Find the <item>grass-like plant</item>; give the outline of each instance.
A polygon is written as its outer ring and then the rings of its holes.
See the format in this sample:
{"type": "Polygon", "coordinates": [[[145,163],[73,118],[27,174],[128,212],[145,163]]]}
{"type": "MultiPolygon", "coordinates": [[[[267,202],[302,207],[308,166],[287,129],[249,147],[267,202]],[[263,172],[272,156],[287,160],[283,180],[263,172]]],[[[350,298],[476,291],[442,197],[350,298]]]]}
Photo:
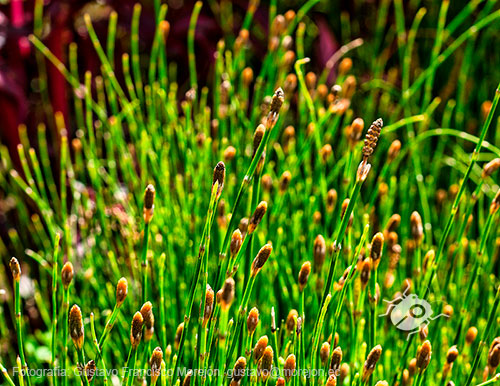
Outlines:
{"type": "Polygon", "coordinates": [[[233,2],[195,2],[186,36],[187,67],[184,71],[170,55],[168,5],[154,0],[154,37],[147,51],[141,43],[142,4],[134,6],[125,52],[119,54],[117,42],[126,43],[118,29],[119,12],[110,12],[106,38],[101,37],[91,14],[82,15],[79,25],[85,31],[99,61],[97,74],[82,67],[81,50],[72,42],[64,63],[46,47],[42,36],[43,2],[35,1],[35,29],[29,40],[36,50],[41,99],[49,103],[46,66],[49,62],[63,75],[72,93],[69,119],[59,112],[46,114],[34,134],[21,124],[16,155],[0,144],[0,210],[9,227],[0,240],[0,250],[7,274],[0,272],[2,296],[7,301],[0,309],[0,370],[7,385],[134,384],[201,386],[304,385],[490,385],[498,381],[500,284],[499,191],[495,181],[500,163],[498,104],[500,91],[498,67],[481,80],[475,78],[496,35],[500,12],[494,0],[472,1],[457,11],[448,0],[429,10],[412,2],[380,0],[369,39],[358,38],[360,22],[340,12],[343,45],[321,69],[306,56],[317,31],[310,9],[330,6],[325,1],[307,0],[300,8],[280,13],[284,5],[272,0],[268,6],[251,0],[234,37],[233,2]],[[207,7],[225,25],[208,78],[201,76],[197,46],[198,21],[207,7]],[[257,11],[269,10],[269,30],[253,22],[257,11]],[[267,52],[260,58],[252,49],[255,39],[266,42],[267,52]],[[407,300],[420,299],[420,310],[400,308],[407,300]]]}

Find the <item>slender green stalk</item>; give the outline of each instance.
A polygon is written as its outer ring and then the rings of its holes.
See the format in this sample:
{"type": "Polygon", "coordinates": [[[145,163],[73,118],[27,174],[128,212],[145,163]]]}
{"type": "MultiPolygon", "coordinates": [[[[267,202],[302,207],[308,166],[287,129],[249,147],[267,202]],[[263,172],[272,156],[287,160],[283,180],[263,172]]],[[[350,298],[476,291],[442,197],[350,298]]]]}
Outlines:
{"type": "MultiPolygon", "coordinates": [[[[59,246],[60,236],[58,232],[55,237],[55,240],[53,256],[52,284],[52,337],[51,346],[52,356],[51,361],[53,368],[55,374],[57,374],[56,369],[56,347],[57,325],[57,294],[58,272],[59,274],[58,266],[58,262],[59,246]]],[[[57,379],[53,378],[52,382],[57,385],[57,379]]]]}

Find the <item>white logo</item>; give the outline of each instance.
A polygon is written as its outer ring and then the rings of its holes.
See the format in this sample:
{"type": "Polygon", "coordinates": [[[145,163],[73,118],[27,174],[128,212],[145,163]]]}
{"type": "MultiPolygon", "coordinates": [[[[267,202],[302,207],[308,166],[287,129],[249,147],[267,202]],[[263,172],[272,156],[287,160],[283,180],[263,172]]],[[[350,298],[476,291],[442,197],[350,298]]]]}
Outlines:
{"type": "Polygon", "coordinates": [[[407,339],[408,340],[411,335],[419,332],[420,328],[424,328],[426,326],[432,321],[442,316],[449,317],[448,315],[442,313],[436,316],[432,316],[433,312],[430,303],[414,294],[407,295],[408,287],[402,295],[391,301],[384,299],[384,302],[388,303],[387,313],[379,315],[379,317],[390,316],[390,319],[393,325],[400,330],[409,332],[407,339]]]}

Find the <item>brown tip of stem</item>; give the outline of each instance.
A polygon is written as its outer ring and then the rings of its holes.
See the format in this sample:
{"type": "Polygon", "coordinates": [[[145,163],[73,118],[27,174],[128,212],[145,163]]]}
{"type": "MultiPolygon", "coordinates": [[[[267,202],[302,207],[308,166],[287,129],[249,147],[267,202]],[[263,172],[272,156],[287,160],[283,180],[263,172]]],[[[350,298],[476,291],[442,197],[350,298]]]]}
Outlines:
{"type": "Polygon", "coordinates": [[[156,347],[153,351],[150,361],[151,369],[151,383],[154,384],[158,378],[160,374],[161,370],[161,363],[163,360],[163,352],[161,348],[160,347],[156,347]]]}
{"type": "Polygon", "coordinates": [[[13,279],[14,281],[18,282],[20,281],[21,271],[20,265],[18,260],[14,257],[12,257],[9,263],[10,268],[12,273],[13,279]]]}
{"type": "Polygon", "coordinates": [[[268,206],[266,201],[261,201],[256,208],[252,216],[249,221],[248,230],[248,234],[252,234],[255,230],[258,225],[261,221],[265,214],[267,210],[267,206],[268,206]]]}
{"type": "Polygon", "coordinates": [[[69,324],[69,332],[75,346],[78,350],[82,350],[84,339],[84,329],[81,310],[79,306],[75,304],[70,310],[68,322],[69,324]]]}
{"type": "Polygon", "coordinates": [[[247,365],[246,358],[244,357],[239,357],[235,363],[234,368],[233,366],[232,382],[238,383],[243,377],[245,373],[246,363],[247,365]]]}
{"type": "Polygon", "coordinates": [[[126,278],[122,276],[119,280],[116,287],[116,303],[117,307],[120,307],[123,303],[127,295],[128,291],[128,283],[126,278]]]}
{"type": "Polygon", "coordinates": [[[259,312],[257,308],[253,307],[250,311],[247,318],[247,327],[249,335],[252,335],[255,331],[259,322],[259,312]]]}
{"type": "Polygon", "coordinates": [[[298,277],[299,288],[301,293],[307,284],[308,278],[310,274],[311,270],[311,263],[307,260],[301,267],[298,277]]]}
{"type": "Polygon", "coordinates": [[[133,317],[131,325],[130,341],[133,348],[136,349],[140,342],[142,337],[142,329],[144,320],[142,315],[141,312],[136,312],[133,317]]]}
{"type": "Polygon", "coordinates": [[[296,357],[294,354],[290,354],[287,358],[284,365],[284,375],[287,381],[287,383],[294,374],[296,367],[296,357]]]}
{"type": "Polygon", "coordinates": [[[253,358],[255,362],[256,362],[261,359],[261,358],[268,343],[268,339],[267,335],[264,335],[258,340],[253,350],[253,358]]]}
{"type": "Polygon", "coordinates": [[[252,264],[251,271],[251,275],[255,277],[262,268],[268,259],[272,251],[272,245],[270,244],[266,244],[260,249],[255,258],[252,264]]]}
{"type": "Polygon", "coordinates": [[[373,372],[377,363],[381,356],[382,352],[382,348],[379,344],[370,351],[364,364],[362,375],[362,382],[366,382],[373,372]]]}
{"type": "Polygon", "coordinates": [[[233,233],[231,239],[230,245],[230,249],[231,257],[236,257],[241,247],[242,243],[242,234],[240,230],[236,229],[233,233]]]}
{"type": "Polygon", "coordinates": [[[74,271],[73,266],[71,262],[66,262],[63,267],[61,271],[61,279],[64,289],[68,289],[68,288],[72,281],[74,275],[74,271]]]}
{"type": "Polygon", "coordinates": [[[235,283],[234,279],[230,277],[225,280],[222,290],[220,303],[221,301],[221,308],[224,310],[228,310],[232,303],[234,299],[235,289],[235,283]]]}
{"type": "Polygon", "coordinates": [[[422,371],[426,369],[430,362],[432,353],[432,348],[431,344],[429,340],[426,340],[420,347],[417,353],[416,361],[416,365],[418,369],[422,371]]]}
{"type": "Polygon", "coordinates": [[[214,300],[215,296],[213,289],[207,283],[205,298],[205,307],[203,315],[203,326],[206,326],[211,316],[214,304],[214,300]]]}
{"type": "Polygon", "coordinates": [[[216,182],[218,183],[217,196],[220,196],[221,193],[224,185],[225,175],[226,170],[224,162],[220,161],[219,161],[215,167],[214,169],[213,178],[213,182],[212,186],[214,186],[216,182]]]}

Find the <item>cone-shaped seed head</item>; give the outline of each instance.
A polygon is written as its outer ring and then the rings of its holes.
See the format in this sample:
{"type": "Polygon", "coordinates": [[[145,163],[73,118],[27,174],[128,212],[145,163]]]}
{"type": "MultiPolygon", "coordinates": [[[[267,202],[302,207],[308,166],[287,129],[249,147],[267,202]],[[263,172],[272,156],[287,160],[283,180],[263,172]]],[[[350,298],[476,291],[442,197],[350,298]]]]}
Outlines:
{"type": "Polygon", "coordinates": [[[272,251],[272,245],[270,244],[266,244],[260,249],[255,258],[252,264],[251,271],[251,275],[255,277],[262,268],[268,259],[272,251]]]}
{"type": "Polygon", "coordinates": [[[381,356],[382,352],[382,348],[380,345],[376,345],[370,352],[367,357],[366,361],[365,361],[362,373],[362,381],[365,383],[373,372],[377,363],[381,356]]]}
{"type": "Polygon", "coordinates": [[[259,322],[259,313],[258,309],[255,307],[250,310],[250,311],[247,318],[247,327],[249,335],[252,335],[255,331],[259,322]]]}
{"type": "Polygon", "coordinates": [[[267,335],[264,335],[258,340],[253,350],[253,357],[255,362],[256,362],[261,358],[268,343],[268,339],[267,335]]]}
{"type": "Polygon", "coordinates": [[[301,293],[307,284],[308,278],[310,274],[311,270],[311,263],[307,260],[302,266],[299,272],[298,278],[299,288],[301,293]]]}
{"type": "Polygon", "coordinates": [[[228,278],[225,282],[222,289],[221,298],[221,308],[224,310],[228,310],[232,303],[234,299],[235,289],[235,284],[234,279],[230,278],[228,278]]]}
{"type": "Polygon", "coordinates": [[[18,260],[14,257],[12,257],[9,263],[13,278],[13,280],[19,282],[20,280],[21,273],[21,269],[18,260]]]}
{"type": "Polygon", "coordinates": [[[127,295],[128,291],[128,283],[126,278],[123,277],[119,279],[119,280],[116,287],[116,303],[117,307],[120,307],[123,303],[127,295]]]}
{"type": "Polygon", "coordinates": [[[69,332],[75,346],[78,350],[82,350],[84,339],[84,329],[80,307],[75,304],[72,307],[69,314],[69,332]]]}
{"type": "Polygon", "coordinates": [[[68,289],[68,288],[72,281],[74,275],[74,271],[73,266],[71,262],[66,262],[63,267],[61,271],[61,280],[63,284],[64,289],[68,289]]]}
{"type": "Polygon", "coordinates": [[[261,201],[255,210],[251,218],[250,218],[247,230],[248,234],[252,234],[255,230],[258,225],[261,221],[265,214],[267,210],[267,202],[265,201],[261,201]]]}
{"type": "Polygon", "coordinates": [[[144,320],[143,319],[141,312],[136,312],[133,317],[131,325],[130,341],[133,348],[136,349],[140,342],[142,337],[142,329],[144,320]]]}

